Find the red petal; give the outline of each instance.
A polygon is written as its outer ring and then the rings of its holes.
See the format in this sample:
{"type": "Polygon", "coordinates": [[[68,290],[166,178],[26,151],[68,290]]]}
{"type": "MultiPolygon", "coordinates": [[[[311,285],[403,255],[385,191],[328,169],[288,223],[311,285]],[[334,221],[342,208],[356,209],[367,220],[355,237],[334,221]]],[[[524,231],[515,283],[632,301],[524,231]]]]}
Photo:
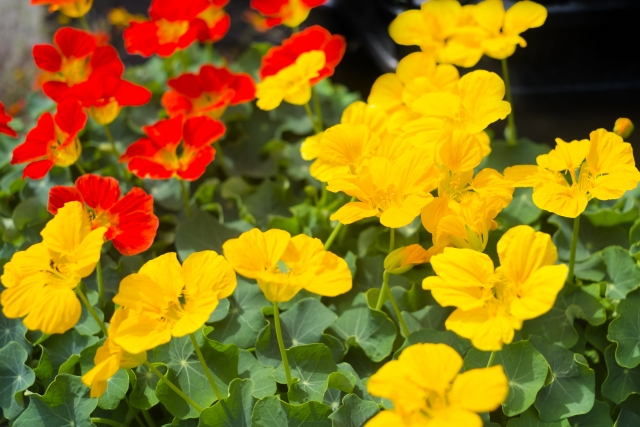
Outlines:
{"type": "Polygon", "coordinates": [[[23,179],[28,177],[36,180],[41,179],[51,170],[54,165],[52,161],[47,159],[34,162],[27,165],[23,173],[23,179]]]}
{"type": "Polygon", "coordinates": [[[139,188],[134,188],[128,193],[109,210],[116,223],[112,238],[114,246],[124,255],[129,256],[137,254],[146,250],[150,247],[154,240],[159,223],[158,219],[153,213],[153,197],[139,188]]]}
{"type": "Polygon", "coordinates": [[[152,0],[149,15],[153,20],[164,19],[171,21],[176,21],[183,20],[190,21],[196,18],[196,16],[207,8],[210,4],[208,0],[191,0],[187,1],[181,0],[152,0]]]}
{"type": "Polygon", "coordinates": [[[151,98],[151,92],[147,89],[143,87],[121,79],[115,97],[116,100],[120,106],[141,106],[149,102],[151,98]]]}
{"type": "Polygon", "coordinates": [[[36,63],[37,67],[43,70],[51,72],[56,72],[60,70],[62,62],[62,59],[59,52],[55,47],[51,45],[40,44],[34,46],[32,51],[35,63],[36,63]]]}
{"type": "Polygon", "coordinates": [[[154,161],[144,158],[137,157],[128,162],[128,170],[140,178],[165,179],[170,179],[173,175],[174,171],[166,168],[166,167],[154,161]]]}
{"type": "Polygon", "coordinates": [[[165,109],[170,117],[174,117],[180,114],[187,114],[191,111],[192,107],[191,101],[182,95],[177,92],[171,90],[164,93],[161,101],[162,105],[165,109]]]}
{"type": "Polygon", "coordinates": [[[93,52],[96,48],[96,37],[87,32],[68,27],[64,27],[57,31],[54,36],[54,41],[64,56],[68,58],[72,56],[76,58],[82,58],[87,56],[93,52]]]}
{"type": "Polygon", "coordinates": [[[260,12],[264,15],[274,15],[279,14],[283,7],[287,5],[290,0],[251,0],[250,7],[260,12]]]}
{"type": "Polygon", "coordinates": [[[328,0],[302,0],[302,3],[306,5],[307,7],[311,8],[320,6],[325,5],[328,0]]]}
{"type": "Polygon", "coordinates": [[[48,112],[40,116],[35,127],[28,132],[26,136],[25,141],[14,149],[11,164],[23,163],[35,160],[47,156],[50,143],[55,139],[55,130],[52,115],[48,112]]]}
{"type": "Polygon", "coordinates": [[[213,27],[209,28],[204,20],[200,19],[196,19],[194,22],[197,27],[198,31],[197,37],[199,41],[203,43],[208,41],[213,42],[218,41],[223,38],[228,31],[230,26],[230,19],[229,15],[225,13],[223,17],[214,23],[213,27]]]}
{"type": "Polygon", "coordinates": [[[58,105],[57,112],[54,119],[57,127],[71,136],[75,136],[78,132],[84,128],[87,120],[87,115],[81,106],[79,101],[70,99],[62,102],[58,105]]]}
{"type": "Polygon", "coordinates": [[[124,71],[124,66],[117,52],[113,46],[106,45],[108,46],[100,46],[96,48],[90,62],[92,69],[92,76],[100,76],[110,74],[120,77],[124,71]]]}
{"type": "Polygon", "coordinates": [[[56,215],[58,210],[64,206],[68,202],[74,201],[78,201],[84,203],[82,196],[79,190],[72,186],[53,186],[49,192],[48,204],[47,209],[51,214],[56,215]]]}
{"type": "Polygon", "coordinates": [[[199,82],[199,79],[197,75],[192,73],[185,73],[177,77],[171,79],[166,83],[169,87],[184,95],[191,98],[195,98],[199,97],[202,93],[199,82]]]}
{"type": "Polygon", "coordinates": [[[182,128],[183,118],[181,115],[174,118],[161,120],[154,125],[142,127],[143,129],[148,136],[160,147],[176,146],[183,138],[183,132],[182,128]]]}
{"type": "Polygon", "coordinates": [[[129,146],[119,160],[122,162],[127,162],[133,159],[138,157],[149,158],[153,158],[162,148],[157,145],[153,140],[146,138],[142,138],[129,146]]]}
{"type": "Polygon", "coordinates": [[[195,181],[203,175],[207,167],[214,159],[215,153],[215,149],[209,146],[206,146],[201,149],[193,156],[191,161],[188,165],[177,172],[178,176],[187,181],[195,181]]]}
{"type": "Polygon", "coordinates": [[[235,75],[235,77],[232,81],[229,86],[231,88],[235,90],[235,94],[231,102],[232,105],[236,105],[242,103],[252,101],[255,97],[256,86],[255,82],[249,74],[241,73],[235,75]]]}
{"type": "Polygon", "coordinates": [[[12,117],[5,113],[4,106],[2,102],[0,102],[0,133],[3,133],[12,137],[17,137],[17,133],[10,127],[7,125],[12,121],[12,117]]]}
{"type": "Polygon", "coordinates": [[[132,22],[130,26],[123,33],[125,47],[128,53],[132,54],[137,53],[143,56],[148,57],[154,54],[157,50],[159,46],[159,42],[157,34],[158,28],[154,22],[144,22],[140,23],[132,22]]]}
{"type": "Polygon", "coordinates": [[[42,89],[45,94],[50,98],[57,103],[69,98],[76,98],[77,92],[68,93],[71,89],[66,83],[58,81],[48,81],[43,84],[42,89]]]}
{"type": "Polygon", "coordinates": [[[224,125],[221,121],[212,119],[205,116],[190,118],[184,123],[184,135],[185,147],[192,149],[198,149],[201,147],[211,144],[224,135],[226,129],[224,125]]]}
{"type": "Polygon", "coordinates": [[[120,190],[118,181],[114,178],[110,177],[104,177],[93,174],[88,174],[82,176],[76,180],[75,186],[81,194],[85,202],[91,209],[104,211],[108,210],[117,202],[120,197],[120,190]]]}

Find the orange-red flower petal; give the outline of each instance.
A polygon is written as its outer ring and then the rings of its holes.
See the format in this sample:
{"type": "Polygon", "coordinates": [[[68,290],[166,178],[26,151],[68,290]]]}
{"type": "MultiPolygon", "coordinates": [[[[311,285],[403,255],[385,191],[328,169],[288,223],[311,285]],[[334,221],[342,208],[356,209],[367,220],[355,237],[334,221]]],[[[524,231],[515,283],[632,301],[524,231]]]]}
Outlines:
{"type": "Polygon", "coordinates": [[[0,101],[0,133],[5,134],[12,137],[17,137],[17,133],[8,125],[11,121],[12,117],[5,113],[4,105],[0,101]]]}

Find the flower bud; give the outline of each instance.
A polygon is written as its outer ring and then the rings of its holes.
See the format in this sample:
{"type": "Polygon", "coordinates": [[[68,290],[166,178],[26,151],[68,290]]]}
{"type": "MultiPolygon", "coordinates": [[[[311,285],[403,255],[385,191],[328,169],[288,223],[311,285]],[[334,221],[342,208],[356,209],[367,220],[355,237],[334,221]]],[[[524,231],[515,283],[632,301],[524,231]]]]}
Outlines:
{"type": "Polygon", "coordinates": [[[628,138],[634,130],[634,126],[630,119],[626,118],[620,118],[616,120],[614,127],[613,132],[620,136],[624,139],[628,138]]]}
{"type": "Polygon", "coordinates": [[[402,274],[409,270],[415,265],[428,262],[431,256],[431,253],[418,244],[414,244],[409,246],[399,248],[393,251],[385,258],[384,265],[385,270],[391,274],[395,274],[397,275],[402,274]]]}

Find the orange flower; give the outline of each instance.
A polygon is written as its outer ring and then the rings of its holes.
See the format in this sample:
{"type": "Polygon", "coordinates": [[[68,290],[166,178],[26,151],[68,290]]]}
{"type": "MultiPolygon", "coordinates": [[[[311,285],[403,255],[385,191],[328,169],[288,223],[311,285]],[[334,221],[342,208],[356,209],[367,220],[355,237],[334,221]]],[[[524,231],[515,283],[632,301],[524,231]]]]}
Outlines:
{"type": "Polygon", "coordinates": [[[49,12],[59,11],[65,15],[72,18],[78,18],[84,16],[92,7],[93,0],[31,0],[30,5],[49,5],[49,12]]]}
{"type": "Polygon", "coordinates": [[[198,14],[194,23],[198,30],[197,35],[198,41],[202,43],[209,42],[215,42],[223,38],[230,26],[230,16],[222,9],[230,0],[209,0],[209,4],[207,8],[198,14]]]}
{"type": "Polygon", "coordinates": [[[301,23],[305,21],[308,16],[311,9],[325,4],[328,0],[251,0],[251,7],[261,13],[265,18],[264,23],[269,29],[282,24],[289,27],[298,27],[301,23]]]}

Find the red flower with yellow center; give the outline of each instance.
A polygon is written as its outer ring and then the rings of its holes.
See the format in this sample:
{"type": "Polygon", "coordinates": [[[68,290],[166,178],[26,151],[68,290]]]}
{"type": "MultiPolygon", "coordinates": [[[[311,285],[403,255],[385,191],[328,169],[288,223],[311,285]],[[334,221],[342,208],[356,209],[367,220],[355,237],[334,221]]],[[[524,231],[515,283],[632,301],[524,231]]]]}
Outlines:
{"type": "Polygon", "coordinates": [[[151,126],[147,126],[143,128],[148,137],[140,139],[128,147],[126,151],[121,157],[121,162],[128,162],[128,167],[130,171],[140,178],[167,179],[174,177],[189,181],[197,180],[204,172],[208,164],[214,159],[215,150],[211,145],[225,134],[226,129],[222,122],[203,116],[184,120],[183,116],[178,116],[174,118],[162,120],[151,126]]]}
{"type": "Polygon", "coordinates": [[[252,8],[260,12],[265,18],[265,25],[270,28],[283,24],[284,25],[292,28],[297,27],[306,20],[311,9],[325,4],[328,0],[251,0],[250,4],[252,8]]]}
{"type": "Polygon", "coordinates": [[[28,177],[34,179],[42,179],[54,165],[67,167],[76,162],[81,153],[81,146],[78,137],[79,131],[83,129],[88,118],[78,101],[68,100],[59,104],[55,116],[48,112],[41,115],[38,120],[36,127],[29,131],[24,142],[14,149],[11,164],[29,163],[23,173],[23,178],[28,177]]]}
{"type": "Polygon", "coordinates": [[[74,186],[53,186],[49,192],[48,211],[54,215],[67,203],[73,201],[78,201],[82,203],[91,221],[92,229],[107,227],[107,231],[104,236],[106,240],[111,240],[115,248],[122,254],[126,256],[136,255],[148,249],[154,241],[159,223],[158,219],[153,212],[153,197],[140,188],[135,187],[122,198],[117,179],[91,174],[80,176],[74,186]]]}
{"type": "Polygon", "coordinates": [[[36,65],[45,72],[43,90],[49,97],[60,96],[66,90],[75,85],[86,81],[91,77],[102,77],[106,75],[122,76],[124,67],[115,49],[109,45],[98,45],[96,36],[81,30],[66,27],[58,30],[54,36],[54,45],[41,44],[33,46],[33,54],[36,65]]]}
{"type": "Polygon", "coordinates": [[[31,0],[30,5],[49,5],[49,12],[59,11],[65,15],[72,18],[78,18],[84,16],[91,8],[94,0],[31,0]]]}
{"type": "Polygon", "coordinates": [[[17,137],[17,133],[8,125],[11,122],[12,118],[11,116],[5,113],[4,105],[0,101],[0,133],[8,135],[12,137],[17,137]]]}
{"type": "Polygon", "coordinates": [[[146,57],[156,54],[162,57],[169,57],[177,50],[185,49],[196,40],[198,32],[195,20],[210,4],[209,0],[153,0],[149,9],[150,20],[146,22],[131,22],[130,26],[123,33],[126,50],[130,53],[137,53],[146,57]]]}
{"type": "Polygon", "coordinates": [[[233,73],[225,68],[219,68],[209,65],[204,65],[197,74],[191,73],[185,73],[168,81],[168,85],[172,90],[166,91],[162,98],[162,104],[171,118],[182,113],[187,117],[206,115],[213,118],[220,118],[229,105],[235,105],[251,101],[255,98],[255,83],[252,77],[245,73],[233,73]]]}
{"type": "Polygon", "coordinates": [[[230,0],[209,0],[209,6],[199,14],[193,24],[197,27],[197,40],[202,43],[209,42],[215,42],[223,38],[230,26],[230,16],[222,9],[230,0]]]}

